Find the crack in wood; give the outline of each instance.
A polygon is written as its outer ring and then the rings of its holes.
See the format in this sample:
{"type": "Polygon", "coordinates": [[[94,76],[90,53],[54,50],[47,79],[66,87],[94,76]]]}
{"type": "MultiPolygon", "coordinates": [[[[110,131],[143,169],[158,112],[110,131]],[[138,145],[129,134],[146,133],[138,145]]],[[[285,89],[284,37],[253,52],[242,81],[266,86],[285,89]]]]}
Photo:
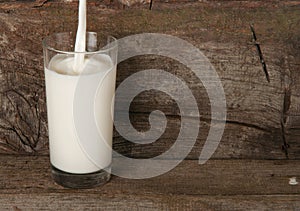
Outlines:
{"type": "Polygon", "coordinates": [[[36,0],[33,6],[33,8],[39,8],[44,6],[44,4],[45,4],[50,0],[36,0]]]}
{"type": "MultiPolygon", "coordinates": [[[[1,128],[5,130],[12,131],[19,139],[23,146],[27,146],[28,147],[33,151],[35,151],[31,145],[29,144],[31,143],[27,143],[28,141],[28,140],[24,140],[23,136],[22,136],[23,134],[21,130],[13,125],[10,121],[6,120],[10,126],[8,127],[6,127],[2,125],[0,125],[0,129],[1,128]]],[[[24,138],[26,139],[26,137],[24,138]]]]}
{"type": "Polygon", "coordinates": [[[149,10],[152,10],[153,2],[153,0],[150,0],[149,10]]]}
{"type": "Polygon", "coordinates": [[[252,33],[253,38],[253,42],[256,47],[260,61],[261,64],[267,80],[270,84],[270,79],[268,71],[267,72],[267,67],[264,59],[263,56],[260,46],[260,45],[257,41],[257,39],[255,31],[253,25],[250,24],[250,28],[252,33]]]}
{"type": "Polygon", "coordinates": [[[244,122],[237,121],[231,120],[226,120],[226,125],[227,123],[232,124],[234,124],[247,127],[252,128],[268,133],[272,133],[274,132],[273,130],[264,128],[257,125],[244,122]]]}
{"type": "Polygon", "coordinates": [[[38,97],[38,93],[35,93],[35,99],[36,97],[35,102],[36,102],[35,106],[35,110],[38,121],[38,126],[37,137],[35,141],[35,146],[37,145],[41,135],[41,120],[39,106],[38,97]]]}
{"type": "Polygon", "coordinates": [[[9,127],[6,127],[0,124],[0,128],[4,129],[9,130],[15,133],[19,140],[25,148],[25,152],[27,147],[29,147],[31,152],[36,152],[35,148],[37,145],[39,140],[40,134],[41,125],[41,121],[38,110],[38,106],[37,102],[34,110],[30,109],[27,111],[33,116],[34,116],[38,117],[39,121],[38,122],[38,126],[37,130],[38,130],[37,138],[34,137],[36,133],[35,133],[34,129],[36,128],[36,125],[32,127],[32,123],[28,122],[28,117],[26,117],[26,114],[22,112],[20,108],[20,104],[15,100],[21,100],[31,108],[33,108],[32,105],[28,99],[22,94],[16,90],[10,89],[3,93],[6,98],[12,107],[16,114],[15,118],[20,121],[16,121],[13,125],[12,122],[7,119],[4,120],[8,123],[9,127]]]}
{"type": "Polygon", "coordinates": [[[27,100],[29,99],[27,99],[18,91],[13,89],[9,89],[5,91],[7,99],[8,98],[9,98],[8,94],[11,92],[12,93],[14,93],[22,99],[31,107],[31,103],[27,100]]]}
{"type": "Polygon", "coordinates": [[[281,127],[281,132],[283,144],[282,145],[282,149],[285,153],[287,159],[289,158],[288,153],[288,148],[290,147],[287,141],[286,134],[286,125],[285,127],[287,120],[287,113],[290,107],[291,103],[291,90],[289,86],[286,86],[284,90],[283,107],[281,114],[281,119],[280,123],[281,127]]]}
{"type": "Polygon", "coordinates": [[[292,85],[291,78],[289,64],[288,58],[286,57],[284,57],[282,67],[284,71],[283,74],[282,80],[284,93],[283,100],[281,115],[280,119],[281,131],[282,146],[281,147],[285,154],[287,159],[289,159],[289,156],[288,149],[290,146],[287,139],[287,132],[286,127],[288,119],[289,114],[288,113],[291,106],[291,83],[292,85]]]}

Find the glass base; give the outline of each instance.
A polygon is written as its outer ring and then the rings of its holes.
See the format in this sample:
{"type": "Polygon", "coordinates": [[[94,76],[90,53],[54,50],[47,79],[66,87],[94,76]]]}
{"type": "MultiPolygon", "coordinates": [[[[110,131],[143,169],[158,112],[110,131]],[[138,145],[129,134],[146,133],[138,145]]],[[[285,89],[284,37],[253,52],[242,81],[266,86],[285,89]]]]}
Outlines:
{"type": "Polygon", "coordinates": [[[52,176],[55,182],[60,185],[69,188],[77,188],[75,189],[84,188],[92,188],[98,186],[103,185],[109,181],[111,176],[110,171],[111,173],[111,166],[96,172],[84,174],[75,174],[62,171],[51,165],[52,169],[52,176]]]}

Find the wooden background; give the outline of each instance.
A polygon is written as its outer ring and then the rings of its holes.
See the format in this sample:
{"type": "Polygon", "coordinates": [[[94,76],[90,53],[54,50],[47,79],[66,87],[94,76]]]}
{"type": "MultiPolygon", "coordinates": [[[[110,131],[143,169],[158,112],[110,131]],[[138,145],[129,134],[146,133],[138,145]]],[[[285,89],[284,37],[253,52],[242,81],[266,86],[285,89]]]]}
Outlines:
{"type": "MultiPolygon", "coordinates": [[[[298,1],[272,1],[265,3],[261,1],[216,1],[199,2],[191,1],[153,2],[152,11],[148,10],[149,5],[136,4],[132,7],[123,7],[119,2],[88,1],[88,30],[112,35],[119,38],[138,33],[151,32],[170,34],[186,40],[196,46],[210,59],[221,79],[227,99],[227,120],[224,136],[213,158],[243,158],[266,159],[295,159],[300,157],[300,142],[298,141],[300,133],[300,102],[299,93],[300,76],[299,72],[300,58],[300,14],[298,1]],[[270,77],[270,84],[266,80],[252,36],[249,24],[253,24],[257,36],[257,40],[261,47],[270,77]]],[[[48,154],[48,144],[44,79],[41,42],[44,37],[54,32],[75,31],[77,23],[77,2],[48,1],[44,2],[0,1],[0,90],[0,153],[17,154],[48,154]]],[[[160,139],[155,143],[144,146],[131,144],[114,132],[114,148],[124,154],[134,157],[149,157],[159,154],[169,148],[176,139],[180,128],[180,114],[175,101],[165,94],[157,91],[140,93],[130,107],[132,123],[140,130],[149,130],[148,115],[152,110],[161,109],[169,119],[167,129],[160,139]]],[[[132,74],[143,69],[154,68],[163,69],[183,79],[189,86],[197,100],[201,117],[201,128],[196,145],[188,158],[197,159],[208,132],[210,121],[210,106],[206,91],[199,80],[188,68],[173,60],[156,56],[134,57],[121,63],[118,68],[117,84],[132,74]]]]}
{"type": "MultiPolygon", "coordinates": [[[[248,206],[254,210],[300,210],[299,185],[294,187],[288,185],[288,179],[293,176],[300,177],[299,161],[300,155],[300,1],[251,1],[216,1],[172,0],[166,1],[154,0],[151,11],[148,3],[126,6],[115,0],[88,0],[88,30],[112,35],[118,38],[139,33],[149,32],[162,33],[177,36],[195,45],[210,59],[221,79],[225,92],[227,104],[227,118],[225,131],[219,146],[212,159],[207,164],[200,167],[197,161],[207,136],[211,120],[210,106],[206,91],[201,82],[190,70],[178,62],[168,58],[155,56],[143,56],[131,58],[118,65],[117,85],[130,75],[141,70],[153,68],[163,69],[177,76],[186,82],[197,100],[201,117],[201,129],[194,147],[186,160],[168,174],[148,180],[128,180],[116,177],[103,188],[83,191],[67,190],[55,185],[51,179],[48,155],[48,141],[42,49],[41,40],[49,34],[64,31],[76,31],[78,1],[41,0],[33,1],[16,1],[0,0],[0,172],[0,176],[4,178],[0,184],[0,200],[2,208],[47,209],[83,209],[87,208],[112,210],[121,208],[135,210],[196,210],[200,207],[205,210],[241,210],[248,206]],[[253,24],[270,77],[270,83],[266,79],[249,25],[253,24]]],[[[157,91],[146,91],[136,97],[130,108],[130,117],[133,124],[138,130],[144,131],[149,129],[148,116],[151,111],[160,109],[167,115],[168,123],[166,131],[155,143],[146,145],[131,144],[114,131],[114,149],[130,157],[141,158],[153,157],[162,153],[172,145],[176,139],[180,128],[180,113],[175,101],[165,94],[157,91]]]]}

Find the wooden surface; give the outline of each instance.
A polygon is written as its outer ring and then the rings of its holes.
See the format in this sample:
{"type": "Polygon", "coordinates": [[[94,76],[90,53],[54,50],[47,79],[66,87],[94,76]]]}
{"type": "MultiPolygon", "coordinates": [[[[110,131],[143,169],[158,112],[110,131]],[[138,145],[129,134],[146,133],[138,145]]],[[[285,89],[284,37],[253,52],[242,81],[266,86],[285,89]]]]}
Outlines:
{"type": "MultiPolygon", "coordinates": [[[[166,70],[185,81],[197,100],[201,122],[200,132],[195,145],[185,161],[167,174],[147,180],[131,180],[114,177],[105,187],[87,190],[69,190],[56,185],[51,179],[48,155],[48,142],[42,50],[41,42],[44,37],[55,32],[68,31],[75,31],[77,24],[77,1],[42,1],[20,1],[0,0],[0,210],[96,210],[295,210],[300,210],[300,184],[292,186],[288,184],[290,177],[300,178],[300,85],[300,1],[197,1],[189,0],[153,1],[152,10],[148,10],[149,4],[137,4],[130,7],[124,6],[117,1],[103,0],[105,1],[88,0],[88,30],[111,35],[120,38],[138,33],[151,32],[173,35],[186,40],[201,50],[210,60],[219,75],[225,91],[227,106],[227,119],[224,134],[217,150],[209,161],[204,165],[198,165],[198,159],[210,127],[211,117],[209,100],[205,89],[200,81],[187,67],[169,58],[154,56],[142,56],[129,59],[118,65],[117,86],[127,77],[140,70],[157,68],[166,70]],[[249,24],[253,26],[270,76],[270,84],[266,79],[250,29],[249,24]]],[[[166,114],[168,121],[167,130],[154,144],[140,145],[132,144],[114,131],[114,149],[129,157],[146,158],[158,155],[170,148],[176,139],[180,129],[180,113],[175,101],[164,93],[149,90],[138,95],[130,107],[130,119],[137,129],[143,131],[149,129],[148,116],[151,111],[159,109],[166,114]]],[[[190,121],[200,118],[194,115],[190,121]]]]}
{"type": "MultiPolygon", "coordinates": [[[[133,34],[147,32],[154,32],[174,35],[191,43],[200,49],[211,61],[220,77],[225,91],[227,103],[227,122],[223,138],[214,158],[277,159],[296,159],[300,157],[299,134],[300,122],[299,113],[299,90],[300,78],[298,73],[299,67],[299,30],[300,7],[298,1],[270,1],[266,3],[262,1],[209,1],[205,2],[181,1],[165,3],[160,1],[155,1],[150,12],[145,5],[124,8],[108,1],[89,1],[88,10],[88,29],[121,38],[133,34]],[[270,84],[266,79],[255,47],[249,26],[250,22],[254,26],[259,44],[260,44],[270,77],[270,84]],[[281,148],[288,145],[287,154],[281,148]]],[[[34,2],[21,2],[1,1],[0,6],[0,84],[0,152],[11,154],[48,154],[48,144],[44,79],[41,40],[50,33],[64,31],[75,31],[77,22],[77,2],[50,1],[35,7],[34,2]]],[[[179,112],[174,101],[163,93],[153,92],[140,93],[131,106],[131,119],[136,127],[145,130],[149,127],[147,117],[151,110],[160,109],[167,115],[169,122],[166,132],[158,141],[156,145],[143,146],[133,145],[115,133],[115,149],[133,157],[150,157],[169,147],[174,141],[180,120],[179,112]]],[[[197,100],[201,117],[201,130],[194,148],[188,159],[197,159],[208,133],[210,121],[210,107],[206,91],[200,82],[191,71],[179,63],[166,58],[151,56],[129,59],[119,65],[117,83],[119,84],[132,73],[149,68],[161,68],[181,78],[187,83],[197,100]]]]}
{"type": "Polygon", "coordinates": [[[289,185],[289,178],[294,177],[300,178],[300,162],[295,160],[285,161],[257,160],[210,160],[204,165],[198,165],[198,161],[186,160],[169,172],[159,177],[142,180],[133,180],[125,179],[114,176],[109,183],[102,187],[92,189],[80,190],[65,189],[55,184],[51,177],[48,156],[39,156],[35,157],[25,156],[15,156],[1,155],[0,160],[1,177],[0,190],[0,210],[17,208],[24,210],[81,210],[85,209],[120,210],[219,210],[300,210],[300,185],[289,185]]]}

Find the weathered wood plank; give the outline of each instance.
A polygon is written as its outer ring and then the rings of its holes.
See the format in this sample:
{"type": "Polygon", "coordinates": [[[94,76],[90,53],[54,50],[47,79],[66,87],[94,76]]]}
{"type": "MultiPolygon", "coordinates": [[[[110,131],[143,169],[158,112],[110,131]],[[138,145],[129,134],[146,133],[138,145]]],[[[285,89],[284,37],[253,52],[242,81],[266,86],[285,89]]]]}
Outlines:
{"type": "Polygon", "coordinates": [[[276,211],[287,210],[296,210],[300,207],[299,196],[297,195],[283,195],[235,196],[205,196],[167,195],[151,194],[147,193],[136,195],[134,194],[130,195],[114,194],[113,196],[104,194],[92,194],[68,193],[68,195],[59,193],[43,194],[33,194],[0,194],[1,209],[14,210],[82,210],[150,210],[203,210],[212,211],[235,210],[245,210],[246,208],[252,210],[272,210],[276,211]]]}
{"type": "MultiPolygon", "coordinates": [[[[150,193],[171,195],[169,194],[200,195],[261,195],[284,194],[300,194],[300,185],[293,186],[289,185],[289,178],[293,177],[300,178],[300,169],[299,160],[282,161],[268,160],[209,160],[205,165],[199,165],[197,161],[191,160],[185,160],[174,169],[163,175],[151,179],[135,180],[125,179],[114,176],[110,182],[104,186],[99,188],[84,190],[72,190],[63,188],[52,181],[50,173],[50,164],[47,156],[39,156],[35,157],[29,156],[16,156],[0,155],[1,180],[0,187],[0,194],[6,194],[21,193],[26,194],[34,192],[39,193],[53,193],[57,192],[66,194],[71,193],[88,193],[113,195],[119,193],[125,195],[150,193]]],[[[123,167],[130,169],[130,166],[123,167]]],[[[116,158],[115,162],[119,161],[116,158]]]]}
{"type": "Polygon", "coordinates": [[[244,160],[211,160],[200,166],[196,161],[186,160],[169,172],[156,178],[141,180],[133,180],[125,179],[114,176],[111,181],[104,186],[98,188],[81,190],[65,189],[55,184],[51,179],[49,160],[47,156],[17,156],[0,155],[0,174],[1,178],[0,189],[0,209],[9,209],[18,208],[22,210],[45,210],[54,209],[63,210],[67,209],[78,210],[87,209],[120,210],[179,210],[197,210],[201,209],[210,210],[242,210],[246,208],[252,210],[297,210],[300,205],[300,184],[293,186],[288,184],[290,177],[300,178],[300,161],[244,160]]]}
{"type": "MultiPolygon", "coordinates": [[[[152,11],[136,9],[119,10],[101,6],[99,2],[90,2],[89,11],[89,30],[111,34],[119,38],[131,34],[147,32],[156,32],[174,35],[187,40],[202,50],[211,61],[219,74],[226,93],[228,114],[228,127],[218,152],[214,155],[219,158],[258,158],[262,159],[281,158],[285,156],[281,151],[281,124],[285,87],[285,78],[296,82],[300,79],[297,73],[298,65],[291,65],[290,71],[286,65],[285,58],[296,57],[290,63],[295,64],[299,43],[299,27],[293,27],[299,25],[299,2],[295,1],[279,2],[271,4],[260,1],[254,2],[217,2],[178,4],[163,4],[152,11]],[[251,38],[249,23],[253,23],[265,58],[271,79],[271,84],[267,83],[251,38]]],[[[0,37],[0,100],[1,104],[0,121],[0,151],[7,153],[47,153],[47,138],[46,115],[42,59],[41,41],[47,34],[60,31],[74,31],[76,27],[77,3],[49,2],[40,7],[33,9],[24,7],[8,8],[4,4],[0,4],[0,37]]],[[[209,121],[210,116],[208,99],[204,89],[199,81],[191,72],[178,63],[165,58],[154,60],[150,56],[148,59],[140,58],[134,58],[120,65],[118,76],[118,83],[134,72],[140,69],[161,67],[181,78],[189,85],[198,101],[201,116],[209,121]]],[[[178,109],[174,109],[175,102],[159,93],[143,93],[131,106],[133,113],[150,112],[154,107],[163,109],[168,116],[178,116],[178,109]]],[[[291,108],[296,106],[299,87],[291,86],[292,92],[291,96],[292,102],[291,108]]],[[[147,154],[142,152],[138,146],[132,156],[149,156],[155,154],[157,150],[151,151],[147,154]]],[[[295,109],[293,127],[298,127],[299,112],[295,109]]],[[[162,140],[165,147],[170,145],[172,134],[168,133],[170,137],[162,140]]],[[[290,142],[291,148],[299,149],[299,143],[296,139],[290,142]]],[[[201,144],[194,151],[190,158],[196,158],[201,144]]],[[[297,158],[299,150],[291,151],[291,157],[297,158]]],[[[205,136],[199,135],[198,139],[203,141],[205,136]]],[[[205,127],[203,134],[207,133],[209,127],[205,127]]],[[[122,145],[120,151],[127,145],[122,145]]]]}

